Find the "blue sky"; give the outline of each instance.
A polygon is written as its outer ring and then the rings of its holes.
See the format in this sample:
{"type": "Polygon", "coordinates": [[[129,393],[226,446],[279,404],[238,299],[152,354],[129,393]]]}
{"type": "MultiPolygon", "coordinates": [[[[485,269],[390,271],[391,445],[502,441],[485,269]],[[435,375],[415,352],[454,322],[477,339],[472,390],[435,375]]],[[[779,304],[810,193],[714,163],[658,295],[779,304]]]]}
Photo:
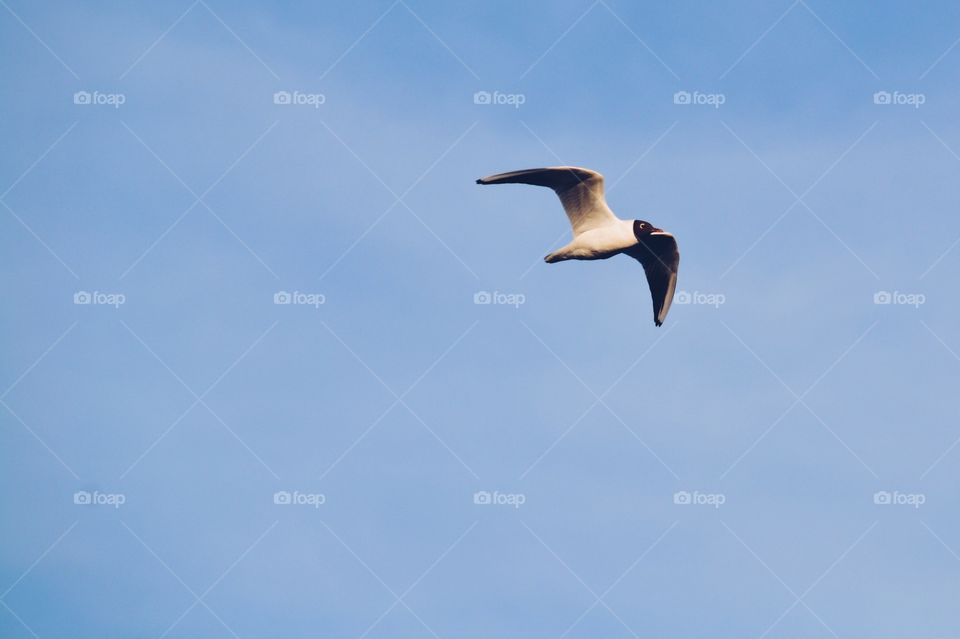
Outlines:
{"type": "Polygon", "coordinates": [[[117,3],[1,1],[2,151],[0,158],[1,340],[0,636],[7,637],[334,637],[945,636],[957,634],[960,519],[957,514],[960,309],[951,286],[960,266],[958,91],[960,8],[948,2],[797,2],[633,3],[619,1],[286,3],[223,2],[117,3]],[[478,188],[475,177],[554,163],[587,166],[606,174],[609,205],[622,217],[646,219],[676,234],[682,255],[677,299],[663,328],[654,328],[643,270],[632,260],[545,265],[540,258],[564,242],[569,228],[552,193],[531,187],[478,188]],[[475,304],[483,291],[517,303],[475,304]]]}

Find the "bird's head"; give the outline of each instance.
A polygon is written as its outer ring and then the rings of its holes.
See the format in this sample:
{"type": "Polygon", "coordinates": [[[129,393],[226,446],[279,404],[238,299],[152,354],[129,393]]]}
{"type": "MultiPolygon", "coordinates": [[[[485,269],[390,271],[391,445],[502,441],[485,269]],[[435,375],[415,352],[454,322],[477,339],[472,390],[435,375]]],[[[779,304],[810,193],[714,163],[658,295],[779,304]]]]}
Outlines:
{"type": "Polygon", "coordinates": [[[662,232],[662,230],[643,220],[634,220],[633,225],[633,231],[635,236],[639,240],[643,237],[655,232],[662,232]]]}

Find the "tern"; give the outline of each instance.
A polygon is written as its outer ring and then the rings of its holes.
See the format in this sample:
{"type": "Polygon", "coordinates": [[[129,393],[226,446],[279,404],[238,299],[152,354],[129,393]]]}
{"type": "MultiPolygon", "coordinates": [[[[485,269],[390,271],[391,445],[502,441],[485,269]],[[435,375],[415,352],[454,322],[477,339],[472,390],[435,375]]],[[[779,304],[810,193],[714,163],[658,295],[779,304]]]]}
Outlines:
{"type": "Polygon", "coordinates": [[[675,292],[679,262],[679,253],[677,243],[673,235],[642,220],[624,220],[617,217],[606,203],[604,192],[604,177],[596,171],[572,166],[560,166],[513,171],[480,178],[476,182],[481,185],[515,183],[548,187],[555,191],[561,201],[573,231],[573,241],[543,258],[548,264],[568,260],[591,260],[606,259],[622,253],[636,259],[643,266],[652,298],[655,326],[661,326],[670,308],[675,292]]]}

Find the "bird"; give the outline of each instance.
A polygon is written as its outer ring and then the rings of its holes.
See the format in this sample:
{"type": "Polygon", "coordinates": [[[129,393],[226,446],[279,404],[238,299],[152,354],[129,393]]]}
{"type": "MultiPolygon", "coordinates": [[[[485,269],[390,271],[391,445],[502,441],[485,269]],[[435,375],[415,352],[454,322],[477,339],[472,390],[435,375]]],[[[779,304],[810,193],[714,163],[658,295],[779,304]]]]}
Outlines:
{"type": "Polygon", "coordinates": [[[654,322],[657,327],[662,325],[670,308],[676,287],[679,262],[678,245],[673,235],[644,220],[626,220],[618,218],[608,206],[605,198],[603,174],[592,170],[573,166],[557,166],[519,170],[478,178],[475,183],[483,185],[515,183],[549,187],[558,195],[572,228],[573,238],[569,244],[545,256],[544,260],[549,264],[569,260],[593,260],[606,259],[619,254],[624,254],[637,260],[643,266],[652,298],[654,322]]]}

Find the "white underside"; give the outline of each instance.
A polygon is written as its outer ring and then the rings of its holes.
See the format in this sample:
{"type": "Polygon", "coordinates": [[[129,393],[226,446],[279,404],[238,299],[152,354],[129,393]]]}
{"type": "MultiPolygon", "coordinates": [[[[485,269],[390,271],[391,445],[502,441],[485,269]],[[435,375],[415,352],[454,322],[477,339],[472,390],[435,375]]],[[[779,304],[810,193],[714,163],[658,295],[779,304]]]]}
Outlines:
{"type": "Polygon", "coordinates": [[[587,260],[609,258],[638,243],[633,232],[633,221],[620,219],[612,217],[608,223],[583,231],[575,236],[569,244],[551,254],[551,261],[574,259],[587,260]]]}

